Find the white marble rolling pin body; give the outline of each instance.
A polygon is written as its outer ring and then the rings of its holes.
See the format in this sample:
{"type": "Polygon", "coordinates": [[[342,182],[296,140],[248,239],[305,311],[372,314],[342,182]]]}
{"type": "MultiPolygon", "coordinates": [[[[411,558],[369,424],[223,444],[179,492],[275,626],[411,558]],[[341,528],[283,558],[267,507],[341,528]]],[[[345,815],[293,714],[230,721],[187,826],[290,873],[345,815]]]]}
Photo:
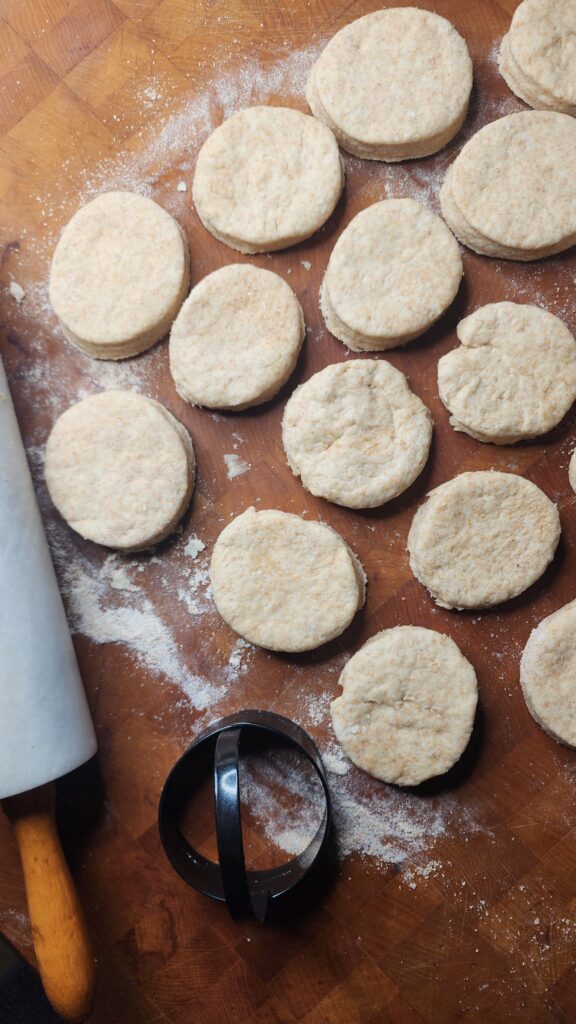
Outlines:
{"type": "Polygon", "coordinates": [[[56,579],[3,367],[0,359],[0,798],[23,792],[59,777],[88,760],[96,751],[96,740],[56,579]]]}

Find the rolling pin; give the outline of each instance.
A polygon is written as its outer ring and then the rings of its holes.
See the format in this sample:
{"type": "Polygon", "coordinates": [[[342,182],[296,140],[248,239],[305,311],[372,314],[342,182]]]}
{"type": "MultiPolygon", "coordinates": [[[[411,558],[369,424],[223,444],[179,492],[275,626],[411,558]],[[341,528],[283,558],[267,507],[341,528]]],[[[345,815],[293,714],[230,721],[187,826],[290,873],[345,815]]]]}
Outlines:
{"type": "Polygon", "coordinates": [[[22,863],[32,933],[38,967],[47,996],[57,1013],[67,1022],[79,1022],[87,1018],[94,1000],[94,961],[80,904],[60,843],[54,815],[54,781],[87,761],[96,752],[96,740],[12,402],[3,367],[0,363],[0,801],[14,828],[22,863]]]}

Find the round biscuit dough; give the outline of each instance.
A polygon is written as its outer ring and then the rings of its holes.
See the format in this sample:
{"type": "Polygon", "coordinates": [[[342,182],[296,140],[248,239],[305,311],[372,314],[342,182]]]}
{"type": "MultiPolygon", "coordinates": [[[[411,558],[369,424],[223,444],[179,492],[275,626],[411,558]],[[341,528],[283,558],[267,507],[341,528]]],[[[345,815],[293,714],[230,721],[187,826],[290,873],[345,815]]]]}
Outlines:
{"type": "Polygon", "coordinates": [[[209,274],[193,289],[172,326],[169,346],[170,368],[178,393],[194,405],[238,411],[266,401],[276,394],[294,370],[305,334],[304,318],[301,306],[289,285],[275,273],[246,264],[232,264],[209,274]]]}
{"type": "Polygon", "coordinates": [[[404,374],[385,361],[368,359],[347,361],[327,366],[294,391],[286,406],[282,424],[283,443],[291,469],[302,481],[304,487],[313,494],[349,508],[369,508],[378,506],[405,491],[422,471],[428,457],[432,434],[432,420],[427,408],[410,389],[404,374]]]}
{"type": "Polygon", "coordinates": [[[217,238],[233,248],[246,253],[272,251],[293,245],[315,233],[331,215],[341,194],[344,182],[344,172],[336,141],[330,129],[315,119],[296,110],[280,107],[257,106],[240,111],[227,119],[209,136],[199,152],[193,183],[193,198],[199,216],[206,228],[217,238]]]}
{"type": "Polygon", "coordinates": [[[576,748],[576,601],[572,601],[544,619],[531,633],[522,656],[520,670],[520,680],[527,707],[536,722],[557,741],[576,748]]]}
{"type": "Polygon", "coordinates": [[[440,358],[438,365],[438,381],[440,397],[451,414],[450,423],[456,429],[467,433],[478,440],[498,444],[508,444],[545,434],[560,422],[576,398],[576,341],[566,325],[557,317],[538,306],[501,302],[482,306],[459,323],[457,333],[462,345],[440,358]]]}
{"type": "Polygon", "coordinates": [[[330,127],[344,150],[363,158],[393,161],[422,157],[437,152],[456,134],[466,117],[472,82],[472,64],[466,43],[450,23],[439,15],[413,7],[377,11],[360,18],[343,28],[331,39],[313,68],[307,84],[307,100],[315,116],[330,127]]]}
{"type": "Polygon", "coordinates": [[[440,217],[414,200],[403,198],[378,201],[355,216],[340,236],[331,254],[320,292],[320,303],[328,330],[354,351],[379,351],[404,344],[422,334],[440,318],[456,296],[463,272],[458,244],[440,217]]]}
{"type": "Polygon", "coordinates": [[[333,726],[338,741],[355,765],[382,781],[404,786],[413,786],[446,772],[456,763],[467,746],[472,730],[477,702],[477,683],[474,669],[451,638],[436,631],[416,626],[400,626],[384,630],[372,637],[347,663],[340,677],[343,692],[331,705],[333,726]]]}
{"type": "Polygon", "coordinates": [[[213,550],[210,571],[214,599],[219,612],[228,625],[247,640],[261,647],[275,651],[294,652],[311,650],[341,634],[364,603],[366,577],[358,560],[339,534],[326,525],[277,510],[257,510],[250,508],[230,522],[219,536],[213,550]]]}
{"type": "Polygon", "coordinates": [[[47,441],[45,471],[48,489],[53,502],[67,523],[84,538],[106,546],[123,550],[140,550],[159,542],[173,531],[188,506],[195,481],[195,457],[189,434],[161,404],[134,392],[113,390],[91,396],[70,407],[56,421],[47,441]]]}
{"type": "Polygon", "coordinates": [[[458,234],[458,226],[451,215],[451,201],[477,238],[486,240],[485,248],[478,248],[486,254],[529,260],[565,250],[576,242],[576,122],[568,115],[546,111],[526,111],[509,115],[489,124],[476,133],[463,148],[451,167],[449,176],[441,191],[442,210],[449,224],[458,234]]]}
{"type": "Polygon", "coordinates": [[[460,609],[482,609],[501,603],[518,595],[539,579],[553,558],[560,536],[560,522],[557,507],[536,485],[521,477],[503,472],[480,471],[463,473],[433,490],[414,516],[407,541],[412,572],[428,590],[439,606],[460,609]]]}
{"type": "Polygon", "coordinates": [[[515,11],[507,39],[512,58],[531,89],[536,95],[550,101],[550,108],[570,114],[576,114],[576,4],[571,0],[524,0],[515,11]]]}
{"type": "Polygon", "coordinates": [[[108,192],[100,195],[79,210],[63,230],[52,260],[49,285],[49,298],[66,338],[89,356],[104,359],[123,359],[148,349],[168,331],[185,297],[189,284],[189,249],[180,225],[164,210],[149,198],[130,192],[108,192]]]}

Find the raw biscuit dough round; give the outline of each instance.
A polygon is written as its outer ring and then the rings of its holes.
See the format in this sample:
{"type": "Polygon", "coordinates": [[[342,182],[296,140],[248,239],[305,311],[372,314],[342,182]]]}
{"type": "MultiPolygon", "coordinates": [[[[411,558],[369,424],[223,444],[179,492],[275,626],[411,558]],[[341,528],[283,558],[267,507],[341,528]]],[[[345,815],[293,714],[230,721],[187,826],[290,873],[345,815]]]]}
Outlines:
{"type": "Polygon", "coordinates": [[[419,475],[427,461],[432,435],[432,420],[427,408],[411,390],[404,374],[385,361],[368,359],[347,361],[327,366],[294,391],[286,406],[282,424],[283,443],[291,470],[302,479],[303,486],[313,494],[349,508],[368,508],[378,506],[402,493],[419,475]]]}
{"type": "Polygon", "coordinates": [[[301,306],[289,285],[274,272],[247,264],[232,264],[209,274],[193,289],[172,326],[169,346],[170,368],[178,393],[186,400],[197,405],[238,411],[266,401],[276,394],[294,370],[305,334],[304,318],[301,306]]]}
{"type": "Polygon", "coordinates": [[[241,111],[228,118],[209,136],[199,152],[193,183],[193,198],[199,216],[206,228],[217,238],[233,248],[246,253],[272,251],[293,245],[315,233],[331,215],[341,194],[344,182],[344,172],[336,141],[330,129],[315,119],[296,110],[280,107],[255,106],[241,111]]]}
{"type": "Polygon", "coordinates": [[[557,741],[576,748],[576,601],[572,601],[542,620],[530,635],[521,659],[520,680],[527,707],[536,722],[557,741]]]}
{"type": "Polygon", "coordinates": [[[545,434],[560,422],[576,398],[576,342],[568,327],[557,317],[538,306],[501,302],[482,306],[459,323],[456,333],[462,344],[441,358],[438,364],[438,381],[440,397],[451,414],[450,423],[456,429],[467,433],[478,440],[498,444],[508,444],[545,434]]]}
{"type": "Polygon", "coordinates": [[[217,539],[212,555],[210,571],[214,599],[219,612],[228,625],[247,640],[261,647],[275,651],[294,652],[311,650],[341,634],[364,603],[366,577],[359,561],[339,534],[327,525],[280,511],[249,508],[230,522],[217,539]]]}
{"type": "Polygon", "coordinates": [[[466,116],[472,83],[472,64],[466,43],[450,22],[436,14],[413,7],[384,9],[361,17],[343,28],[331,39],[313,68],[307,84],[306,96],[314,115],[330,127],[345,150],[362,158],[391,161],[422,157],[437,152],[458,132],[466,116]]]}
{"type": "Polygon", "coordinates": [[[461,281],[463,270],[458,244],[440,217],[413,199],[403,198],[383,200],[370,206],[355,216],[340,236],[331,254],[320,291],[320,304],[328,330],[354,351],[378,351],[404,344],[422,334],[439,319],[454,299],[461,281]]]}
{"type": "Polygon", "coordinates": [[[532,105],[573,115],[576,114],[576,4],[571,0],[523,0],[514,13],[510,28],[502,43],[500,65],[503,75],[513,91],[532,105]]]}
{"type": "Polygon", "coordinates": [[[436,631],[416,626],[398,626],[377,633],[348,661],[340,677],[343,692],[331,705],[333,726],[338,740],[346,753],[357,766],[382,781],[404,786],[413,786],[446,772],[456,763],[467,746],[472,730],[477,702],[477,683],[474,669],[451,638],[436,631]]]}
{"type": "Polygon", "coordinates": [[[522,593],[542,575],[553,557],[560,537],[560,521],[557,507],[535,484],[517,475],[493,471],[476,471],[463,473],[434,489],[414,516],[407,541],[412,572],[428,590],[439,606],[460,609],[482,609],[501,603],[522,593]]]}
{"type": "Polygon", "coordinates": [[[48,490],[55,505],[68,524],[84,538],[106,546],[123,550],[140,550],[159,542],[173,531],[188,506],[195,481],[195,457],[189,434],[162,405],[135,392],[112,390],[91,396],[72,406],[60,416],[53,427],[47,442],[45,471],[48,490]]]}
{"type": "Polygon", "coordinates": [[[104,359],[123,359],[148,349],[168,331],[185,297],[189,283],[189,249],[181,228],[174,218],[149,198],[131,192],[109,192],[102,194],[80,209],[65,227],[55,250],[50,271],[49,298],[66,338],[89,356],[104,359]]]}
{"type": "Polygon", "coordinates": [[[568,115],[547,111],[527,111],[506,116],[485,126],[470,139],[451,166],[441,190],[442,211],[449,225],[463,243],[486,255],[522,260],[538,259],[570,248],[576,240],[576,122],[568,115]]]}

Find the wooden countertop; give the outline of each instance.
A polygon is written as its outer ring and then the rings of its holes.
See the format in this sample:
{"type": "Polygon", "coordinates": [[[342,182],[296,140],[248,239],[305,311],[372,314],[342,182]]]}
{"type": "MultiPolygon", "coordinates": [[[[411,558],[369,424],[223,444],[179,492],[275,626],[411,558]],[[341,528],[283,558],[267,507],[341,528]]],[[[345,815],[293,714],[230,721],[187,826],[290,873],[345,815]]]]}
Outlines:
{"type": "MultiPolygon", "coordinates": [[[[437,394],[436,360],[456,344],[456,321],[482,303],[506,298],[543,303],[574,329],[574,253],[529,266],[499,262],[464,252],[465,280],[452,309],[424,338],[388,356],[434,413],[435,439],[430,463],[410,491],[380,511],[358,514],[318,501],[303,490],[286,465],[278,428],[290,388],[347,351],[326,332],[318,309],[318,287],[329,253],[341,229],[358,210],[387,195],[414,195],[438,209],[438,189],[446,168],[466,139],[485,122],[523,107],[498,76],[494,54],[516,3],[491,0],[419,2],[451,19],[468,41],[474,61],[475,87],[470,115],[458,139],[433,158],[391,167],[347,158],[346,196],[323,231],[295,249],[253,260],[286,276],[303,303],[309,332],[295,376],[279,397],[262,409],[236,416],[214,416],[180,401],[169,378],[166,343],[124,365],[96,364],[64,343],[46,301],[46,271],[59,230],[83,200],[109,187],[143,189],[178,217],[190,238],[193,280],[240,258],[205,232],[192,207],[190,190],[196,150],[208,133],[232,109],[261,101],[305,107],[304,81],[315,54],[337,28],[380,5],[376,2],[226,0],[193,4],[180,0],[0,0],[2,282],[18,281],[26,293],[21,305],[2,290],[2,351],[33,467],[99,738],[99,758],[60,784],[62,833],[98,956],[97,1024],[220,1024],[240,1020],[254,1024],[357,1024],[472,1021],[572,1022],[575,1018],[576,754],[557,745],[536,726],[525,708],[518,682],[519,656],[537,621],[576,595],[576,514],[566,468],[576,437],[575,413],[544,441],[499,449],[454,432],[437,394]],[[156,828],[157,795],[169,768],[201,726],[226,712],[249,706],[268,707],[298,719],[329,753],[342,840],[350,850],[332,887],[305,916],[274,928],[231,922],[224,908],[187,889],[164,860],[156,828]],[[51,508],[42,481],[42,447],[54,417],[79,396],[110,386],[138,387],[163,401],[192,432],[200,474],[184,532],[152,556],[117,559],[72,535],[51,508]],[[470,750],[449,778],[411,794],[392,790],[337,762],[327,709],[345,659],[379,628],[413,622],[449,632],[478,670],[481,705],[470,750]],[[213,541],[230,516],[254,502],[324,519],[340,531],[361,558],[369,577],[367,606],[343,637],[311,655],[281,658],[241,646],[215,613],[206,591],[206,565],[213,541]],[[489,468],[523,473],[560,505],[564,538],[557,558],[542,580],[521,598],[490,613],[464,614],[437,609],[409,571],[405,542],[412,515],[427,490],[462,470],[489,468]],[[233,478],[223,455],[236,455],[248,469],[233,478]],[[207,545],[195,559],[183,550],[193,534],[207,545]]],[[[32,956],[20,870],[8,822],[0,820],[0,928],[28,957],[32,956]]],[[[198,819],[204,843],[211,841],[210,817],[198,819]]]]}

